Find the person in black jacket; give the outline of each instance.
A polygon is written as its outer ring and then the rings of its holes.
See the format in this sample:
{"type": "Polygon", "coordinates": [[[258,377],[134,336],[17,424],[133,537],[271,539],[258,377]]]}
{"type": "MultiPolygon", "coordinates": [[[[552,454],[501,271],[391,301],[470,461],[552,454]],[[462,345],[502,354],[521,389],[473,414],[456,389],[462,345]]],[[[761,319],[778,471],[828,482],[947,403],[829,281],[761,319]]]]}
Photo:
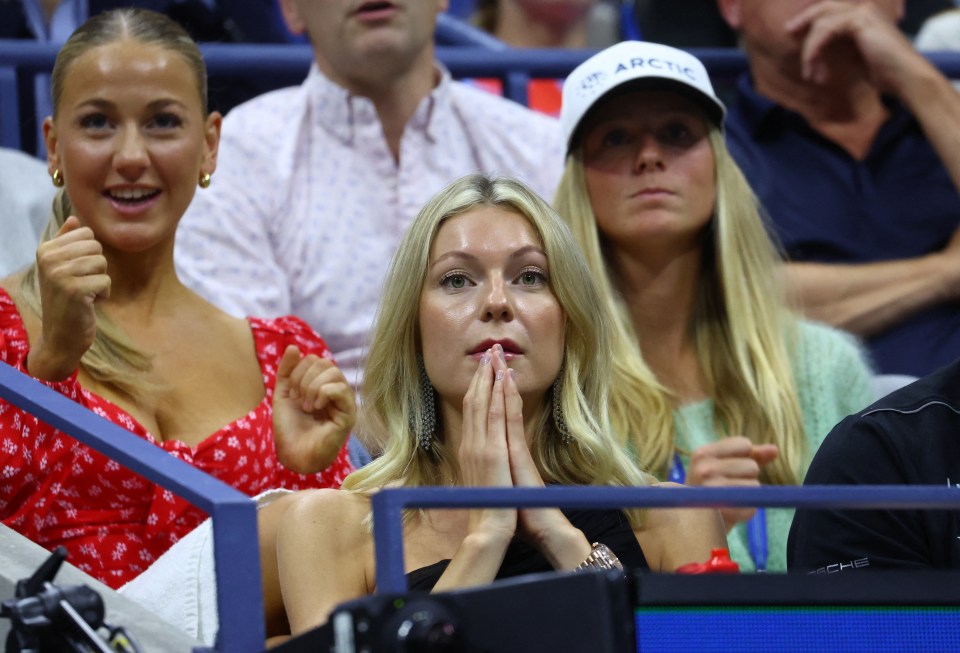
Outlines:
{"type": "MultiPolygon", "coordinates": [[[[889,484],[938,485],[956,488],[960,500],[960,359],[951,364],[887,396],[858,414],[848,417],[835,427],[822,444],[809,469],[804,485],[878,485],[889,484]]],[[[788,539],[787,560],[789,569],[825,574],[867,569],[960,568],[960,510],[825,510],[796,511],[788,539]]]]}

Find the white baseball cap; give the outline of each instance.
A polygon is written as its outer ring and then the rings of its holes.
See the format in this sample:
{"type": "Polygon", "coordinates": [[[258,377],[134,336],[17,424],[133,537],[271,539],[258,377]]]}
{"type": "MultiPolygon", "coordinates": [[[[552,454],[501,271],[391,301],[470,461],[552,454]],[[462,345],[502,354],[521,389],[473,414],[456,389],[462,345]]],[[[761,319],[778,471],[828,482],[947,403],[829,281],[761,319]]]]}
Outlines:
{"type": "Polygon", "coordinates": [[[588,59],[572,71],[563,84],[560,122],[569,152],[574,136],[585,115],[602,98],[627,83],[643,88],[668,88],[688,95],[700,104],[715,123],[722,126],[726,111],[725,107],[716,95],[706,70],[701,61],[687,52],[666,45],[637,41],[623,41],[601,51],[588,59]]]}

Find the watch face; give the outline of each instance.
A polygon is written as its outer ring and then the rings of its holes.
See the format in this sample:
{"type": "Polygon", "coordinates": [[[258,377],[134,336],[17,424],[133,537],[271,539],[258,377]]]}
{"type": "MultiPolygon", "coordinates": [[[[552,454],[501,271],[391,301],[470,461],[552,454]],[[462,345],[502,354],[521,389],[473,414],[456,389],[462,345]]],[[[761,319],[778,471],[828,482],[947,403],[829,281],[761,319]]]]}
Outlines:
{"type": "Polygon", "coordinates": [[[618,568],[622,568],[622,566],[618,559],[606,545],[601,544],[596,547],[595,552],[602,564],[602,567],[606,569],[618,568]]]}
{"type": "Polygon", "coordinates": [[[622,565],[614,553],[605,545],[601,543],[594,543],[592,551],[577,569],[585,569],[590,568],[599,569],[622,569],[622,565]]]}

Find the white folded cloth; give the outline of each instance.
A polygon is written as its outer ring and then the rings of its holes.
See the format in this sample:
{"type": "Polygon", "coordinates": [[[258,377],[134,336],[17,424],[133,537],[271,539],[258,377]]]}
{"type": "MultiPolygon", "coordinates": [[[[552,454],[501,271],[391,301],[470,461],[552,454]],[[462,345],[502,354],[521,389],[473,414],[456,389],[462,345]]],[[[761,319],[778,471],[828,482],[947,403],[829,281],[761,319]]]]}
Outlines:
{"type": "MultiPolygon", "coordinates": [[[[211,519],[207,519],[162,555],[143,573],[117,590],[124,596],[141,604],[172,625],[207,645],[213,645],[219,626],[217,607],[216,581],[213,551],[214,540],[211,519]]],[[[259,509],[291,491],[283,489],[267,490],[254,498],[259,509]]]]}

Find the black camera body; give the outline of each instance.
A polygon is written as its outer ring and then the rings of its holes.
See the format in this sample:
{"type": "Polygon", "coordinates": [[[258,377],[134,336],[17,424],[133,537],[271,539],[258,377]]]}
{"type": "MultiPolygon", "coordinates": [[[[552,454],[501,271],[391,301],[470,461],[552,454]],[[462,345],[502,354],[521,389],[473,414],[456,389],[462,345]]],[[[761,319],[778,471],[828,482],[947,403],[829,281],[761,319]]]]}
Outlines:
{"type": "Polygon", "coordinates": [[[105,607],[99,592],[85,585],[58,586],[52,582],[68,554],[63,547],[57,547],[31,577],[17,581],[14,598],[0,602],[0,618],[9,619],[11,623],[4,649],[6,653],[62,653],[66,652],[87,653],[139,653],[139,646],[124,628],[111,626],[104,621],[105,607]],[[101,627],[109,631],[106,640],[97,632],[101,627]]]}
{"type": "Polygon", "coordinates": [[[533,574],[499,581],[486,587],[435,594],[376,595],[344,603],[336,608],[327,624],[293,639],[271,651],[275,653],[419,653],[513,653],[524,648],[518,640],[518,633],[525,633],[524,641],[536,642],[535,650],[552,651],[589,651],[593,653],[623,653],[636,651],[628,580],[619,571],[597,572],[584,573],[553,573],[533,574]]]}
{"type": "Polygon", "coordinates": [[[960,572],[951,570],[891,571],[859,571],[823,576],[800,574],[663,574],[638,571],[625,579],[620,572],[550,573],[521,576],[468,590],[432,594],[374,595],[339,605],[326,625],[292,639],[269,653],[444,653],[450,651],[473,653],[513,653],[524,650],[575,653],[668,653],[734,650],[738,653],[866,651],[895,653],[935,650],[960,651],[960,572]]]}

